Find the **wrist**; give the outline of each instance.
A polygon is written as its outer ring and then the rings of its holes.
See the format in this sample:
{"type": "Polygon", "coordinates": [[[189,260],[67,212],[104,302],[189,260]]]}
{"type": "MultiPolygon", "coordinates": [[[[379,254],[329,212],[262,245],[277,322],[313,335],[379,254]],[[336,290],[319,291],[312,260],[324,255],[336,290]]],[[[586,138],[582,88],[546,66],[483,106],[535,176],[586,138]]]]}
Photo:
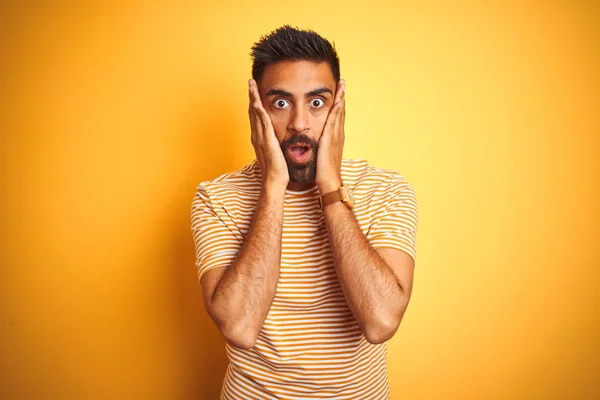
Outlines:
{"type": "Polygon", "coordinates": [[[271,197],[284,198],[288,182],[283,180],[268,180],[262,183],[261,190],[261,194],[264,196],[271,197]]]}
{"type": "Polygon", "coordinates": [[[341,178],[337,177],[336,178],[327,180],[322,183],[318,184],[319,192],[323,195],[339,189],[343,184],[341,178]]]}

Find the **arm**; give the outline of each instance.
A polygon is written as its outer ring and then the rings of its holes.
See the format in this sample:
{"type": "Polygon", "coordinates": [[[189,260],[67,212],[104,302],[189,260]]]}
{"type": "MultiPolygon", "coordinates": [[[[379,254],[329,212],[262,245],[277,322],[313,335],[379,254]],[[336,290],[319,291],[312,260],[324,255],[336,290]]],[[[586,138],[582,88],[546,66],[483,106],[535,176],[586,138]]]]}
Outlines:
{"type": "Polygon", "coordinates": [[[202,283],[207,310],[226,340],[237,347],[247,349],[253,346],[270,308],[275,294],[279,274],[283,217],[283,198],[285,188],[263,186],[255,212],[246,238],[233,263],[225,270],[215,269],[206,273],[202,283]]]}
{"type": "MultiPolygon", "coordinates": [[[[395,207],[388,206],[391,212],[384,220],[382,215],[367,239],[360,229],[353,212],[340,202],[327,205],[324,211],[334,262],[340,283],[347,302],[366,338],[369,342],[375,344],[383,342],[392,337],[399,325],[410,298],[414,260],[414,233],[416,233],[416,208],[403,195],[393,200],[395,207]],[[405,211],[405,204],[409,204],[410,220],[405,211]],[[410,227],[407,231],[402,225],[409,221],[410,227]]],[[[340,172],[344,139],[345,101],[345,80],[340,80],[336,94],[336,101],[327,118],[319,144],[316,180],[320,193],[325,194],[337,189],[343,184],[340,172]]],[[[402,189],[399,185],[394,189],[402,189]]]]}
{"type": "MultiPolygon", "coordinates": [[[[201,280],[207,311],[227,341],[235,346],[246,349],[253,347],[270,308],[275,294],[279,274],[283,223],[283,201],[290,174],[269,116],[263,107],[256,83],[252,78],[249,82],[249,113],[251,129],[251,139],[260,167],[262,178],[261,193],[246,237],[234,260],[230,261],[233,246],[223,243],[222,250],[211,257],[204,257],[205,249],[219,246],[210,244],[209,239],[214,242],[215,235],[208,233],[195,236],[200,260],[204,260],[204,268],[212,268],[205,274],[207,278],[201,280]],[[215,269],[216,265],[228,267],[215,269]],[[224,260],[216,261],[221,255],[224,260]]],[[[195,220],[195,225],[209,224],[215,232],[227,232],[205,202],[203,208],[204,213],[195,220]]]]}
{"type": "MultiPolygon", "coordinates": [[[[380,253],[372,247],[360,229],[353,212],[340,202],[336,202],[325,207],[326,222],[335,266],[345,297],[367,340],[373,344],[381,343],[390,339],[397,330],[410,298],[412,287],[412,273],[414,262],[407,254],[397,249],[387,248],[379,249],[380,253]],[[395,265],[394,271],[390,265],[395,265]]],[[[324,193],[332,190],[324,188],[324,193]]]]}

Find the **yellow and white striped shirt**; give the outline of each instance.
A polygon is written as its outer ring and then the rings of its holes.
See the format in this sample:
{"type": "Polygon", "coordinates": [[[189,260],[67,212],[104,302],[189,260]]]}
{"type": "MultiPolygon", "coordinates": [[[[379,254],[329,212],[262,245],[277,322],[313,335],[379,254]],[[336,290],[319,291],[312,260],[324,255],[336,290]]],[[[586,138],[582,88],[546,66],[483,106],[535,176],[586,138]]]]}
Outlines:
{"type": "MultiPolygon", "coordinates": [[[[229,363],[222,385],[221,399],[389,399],[386,343],[374,345],[366,340],[344,297],[335,269],[329,243],[325,216],[318,203],[319,190],[315,187],[301,191],[285,190],[280,274],[274,299],[254,347],[246,351],[226,343],[225,348],[229,363]]],[[[260,194],[261,174],[259,163],[255,159],[251,164],[198,185],[192,204],[191,217],[199,281],[208,270],[230,265],[244,241],[260,194]]],[[[371,167],[366,160],[342,158],[341,179],[355,198],[354,213],[360,227],[373,248],[390,247],[404,251],[416,260],[417,203],[413,187],[396,171],[371,167]]]]}

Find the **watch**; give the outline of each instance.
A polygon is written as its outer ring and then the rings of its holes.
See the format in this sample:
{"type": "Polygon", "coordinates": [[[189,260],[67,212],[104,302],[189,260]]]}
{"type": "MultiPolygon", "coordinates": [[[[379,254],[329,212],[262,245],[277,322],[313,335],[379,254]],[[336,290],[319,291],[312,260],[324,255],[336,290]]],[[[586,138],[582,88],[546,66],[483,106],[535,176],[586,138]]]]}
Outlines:
{"type": "Polygon", "coordinates": [[[334,191],[319,196],[319,205],[321,209],[330,204],[340,201],[350,209],[354,208],[354,199],[352,195],[347,191],[347,186],[343,185],[341,187],[334,191]]]}

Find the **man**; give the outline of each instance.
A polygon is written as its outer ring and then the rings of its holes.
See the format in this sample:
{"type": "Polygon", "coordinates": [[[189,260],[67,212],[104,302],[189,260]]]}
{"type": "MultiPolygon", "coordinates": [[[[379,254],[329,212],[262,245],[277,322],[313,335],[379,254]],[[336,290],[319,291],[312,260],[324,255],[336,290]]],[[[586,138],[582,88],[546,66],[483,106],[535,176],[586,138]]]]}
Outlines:
{"type": "Polygon", "coordinates": [[[192,228],[196,249],[196,264],[207,311],[226,340],[226,352],[230,361],[222,386],[221,399],[389,399],[386,343],[397,330],[411,296],[416,248],[417,207],[415,194],[410,184],[397,172],[370,166],[366,160],[343,158],[345,106],[345,82],[340,78],[339,59],[333,46],[315,32],[296,29],[285,24],[253,45],[252,78],[249,82],[249,113],[252,143],[257,157],[251,164],[198,185],[192,204],[192,228]]]}

